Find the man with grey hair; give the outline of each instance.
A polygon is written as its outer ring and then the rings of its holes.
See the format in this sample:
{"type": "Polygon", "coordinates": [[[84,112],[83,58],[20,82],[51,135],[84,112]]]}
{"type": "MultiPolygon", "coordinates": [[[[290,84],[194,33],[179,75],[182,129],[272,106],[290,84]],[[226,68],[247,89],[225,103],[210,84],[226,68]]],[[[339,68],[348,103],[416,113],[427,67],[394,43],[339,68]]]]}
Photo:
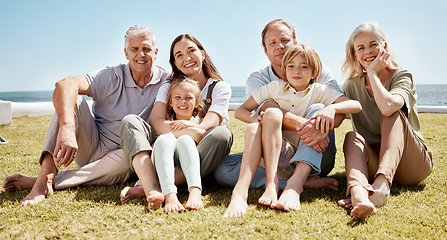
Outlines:
{"type": "Polygon", "coordinates": [[[15,174],[5,178],[3,186],[6,192],[13,192],[20,189],[31,189],[30,193],[20,202],[24,206],[38,203],[44,200],[46,196],[52,194],[53,190],[82,185],[109,185],[126,181],[132,173],[120,145],[120,123],[123,117],[129,114],[135,114],[144,119],[149,119],[159,87],[165,82],[169,75],[163,68],[154,65],[158,50],[155,43],[155,37],[152,31],[145,27],[134,26],[129,28],[125,36],[125,46],[124,50],[128,63],[102,69],[98,71],[80,76],[66,78],[56,83],[53,98],[55,113],[52,118],[40,159],[41,168],[37,178],[26,177],[19,174],[15,174]],[[67,167],[74,161],[78,164],[78,169],[64,171],[56,174],[61,166],[67,167]],[[87,95],[93,98],[93,105],[91,111],[83,96],[79,95],[87,95]]]}

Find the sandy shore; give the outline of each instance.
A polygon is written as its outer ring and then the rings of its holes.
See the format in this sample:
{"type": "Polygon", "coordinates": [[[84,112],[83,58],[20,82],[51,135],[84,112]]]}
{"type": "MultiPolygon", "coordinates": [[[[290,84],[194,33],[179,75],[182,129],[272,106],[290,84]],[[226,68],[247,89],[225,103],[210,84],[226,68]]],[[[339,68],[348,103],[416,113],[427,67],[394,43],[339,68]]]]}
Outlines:
{"type": "MultiPolygon", "coordinates": [[[[11,102],[12,117],[27,116],[51,115],[54,113],[54,107],[52,102],[29,102],[25,103],[21,102],[11,102]]],[[[419,112],[440,113],[447,113],[447,106],[419,106],[418,109],[419,112]]],[[[235,110],[241,103],[230,103],[229,110],[235,110]]],[[[89,100],[88,103],[91,108],[92,100],[89,100]]]]}

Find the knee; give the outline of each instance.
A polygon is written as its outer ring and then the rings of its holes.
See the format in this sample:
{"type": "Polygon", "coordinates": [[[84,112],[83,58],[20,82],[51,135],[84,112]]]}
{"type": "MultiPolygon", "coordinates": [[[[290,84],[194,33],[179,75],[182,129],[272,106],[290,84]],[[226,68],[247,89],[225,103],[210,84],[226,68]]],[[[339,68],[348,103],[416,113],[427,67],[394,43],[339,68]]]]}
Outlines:
{"type": "Polygon", "coordinates": [[[282,124],[283,115],[282,111],[278,108],[267,108],[264,113],[263,120],[261,120],[265,123],[271,124],[278,123],[282,124]]]}
{"type": "Polygon", "coordinates": [[[381,129],[384,124],[394,124],[398,118],[402,119],[405,118],[404,112],[400,110],[395,112],[389,116],[382,116],[381,121],[381,129]]]}
{"type": "Polygon", "coordinates": [[[138,125],[139,121],[139,117],[137,115],[133,114],[128,114],[130,115],[127,115],[121,120],[120,127],[121,134],[124,129],[128,129],[129,127],[138,125]]]}
{"type": "Polygon", "coordinates": [[[181,147],[186,147],[186,148],[191,146],[195,146],[195,142],[194,141],[189,135],[184,135],[180,136],[177,140],[177,143],[176,144],[181,147]]]}
{"type": "Polygon", "coordinates": [[[346,152],[346,149],[350,147],[352,145],[366,145],[366,143],[364,139],[359,133],[353,131],[349,131],[351,132],[346,133],[344,142],[343,147],[344,152],[346,152]]]}
{"type": "Polygon", "coordinates": [[[228,128],[221,126],[217,126],[208,132],[206,138],[210,140],[207,141],[216,142],[214,143],[221,145],[219,144],[229,145],[231,146],[233,142],[233,137],[232,133],[228,128]]]}
{"type": "MultiPolygon", "coordinates": [[[[161,134],[157,139],[154,145],[154,146],[157,145],[165,146],[172,145],[171,143],[176,141],[174,136],[171,137],[170,134],[161,134]]],[[[182,135],[181,137],[183,137],[182,135]]]]}

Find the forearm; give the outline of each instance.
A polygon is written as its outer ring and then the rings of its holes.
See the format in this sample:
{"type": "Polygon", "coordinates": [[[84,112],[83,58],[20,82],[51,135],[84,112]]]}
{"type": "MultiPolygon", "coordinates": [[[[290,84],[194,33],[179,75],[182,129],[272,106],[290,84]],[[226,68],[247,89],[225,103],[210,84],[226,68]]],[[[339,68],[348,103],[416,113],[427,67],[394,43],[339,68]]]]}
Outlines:
{"type": "Polygon", "coordinates": [[[173,132],[174,136],[177,138],[183,135],[187,135],[191,137],[196,143],[200,142],[206,132],[204,129],[197,127],[190,127],[186,128],[176,131],[173,132]]]}
{"type": "Polygon", "coordinates": [[[361,111],[361,106],[359,102],[357,101],[351,100],[348,100],[341,102],[330,105],[331,107],[332,105],[335,109],[335,114],[346,114],[357,113],[361,111]]]}
{"type": "Polygon", "coordinates": [[[283,128],[286,130],[292,130],[297,131],[303,123],[307,121],[307,119],[303,117],[301,117],[289,112],[282,109],[284,115],[283,120],[283,128]]]}
{"type": "Polygon", "coordinates": [[[53,93],[53,103],[56,113],[58,117],[58,122],[60,127],[66,127],[70,128],[75,129],[75,118],[73,109],[75,108],[76,102],[78,95],[78,91],[75,84],[71,81],[64,79],[65,80],[58,81],[55,85],[55,89],[53,93]]]}
{"type": "Polygon", "coordinates": [[[377,105],[381,112],[385,116],[389,116],[403,107],[404,102],[402,97],[398,95],[394,95],[389,92],[382,84],[376,72],[372,71],[368,71],[367,73],[370,80],[372,91],[373,91],[374,99],[377,105]]]}

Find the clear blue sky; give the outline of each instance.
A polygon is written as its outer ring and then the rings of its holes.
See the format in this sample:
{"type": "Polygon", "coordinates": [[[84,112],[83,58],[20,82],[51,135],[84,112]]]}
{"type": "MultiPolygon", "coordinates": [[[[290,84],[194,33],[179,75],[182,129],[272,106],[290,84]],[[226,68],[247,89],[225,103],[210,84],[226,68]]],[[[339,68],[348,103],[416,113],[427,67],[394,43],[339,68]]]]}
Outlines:
{"type": "Polygon", "coordinates": [[[23,91],[52,90],[55,82],[67,76],[80,75],[111,65],[128,62],[124,56],[124,34],[128,27],[135,25],[146,26],[154,30],[156,35],[159,54],[156,64],[169,69],[168,58],[170,44],[178,34],[190,33],[200,40],[225,80],[232,86],[243,86],[250,73],[267,65],[268,61],[262,49],[260,33],[267,22],[281,17],[295,26],[298,41],[312,46],[331,70],[339,83],[343,83],[340,70],[344,55],[345,45],[350,34],[358,24],[367,21],[377,21],[387,33],[389,45],[396,53],[398,63],[403,67],[412,71],[416,84],[447,84],[445,75],[447,51],[447,1],[443,0],[409,1],[395,0],[361,1],[264,1],[228,0],[178,1],[123,1],[107,0],[47,1],[0,0],[0,91],[23,91]]]}

